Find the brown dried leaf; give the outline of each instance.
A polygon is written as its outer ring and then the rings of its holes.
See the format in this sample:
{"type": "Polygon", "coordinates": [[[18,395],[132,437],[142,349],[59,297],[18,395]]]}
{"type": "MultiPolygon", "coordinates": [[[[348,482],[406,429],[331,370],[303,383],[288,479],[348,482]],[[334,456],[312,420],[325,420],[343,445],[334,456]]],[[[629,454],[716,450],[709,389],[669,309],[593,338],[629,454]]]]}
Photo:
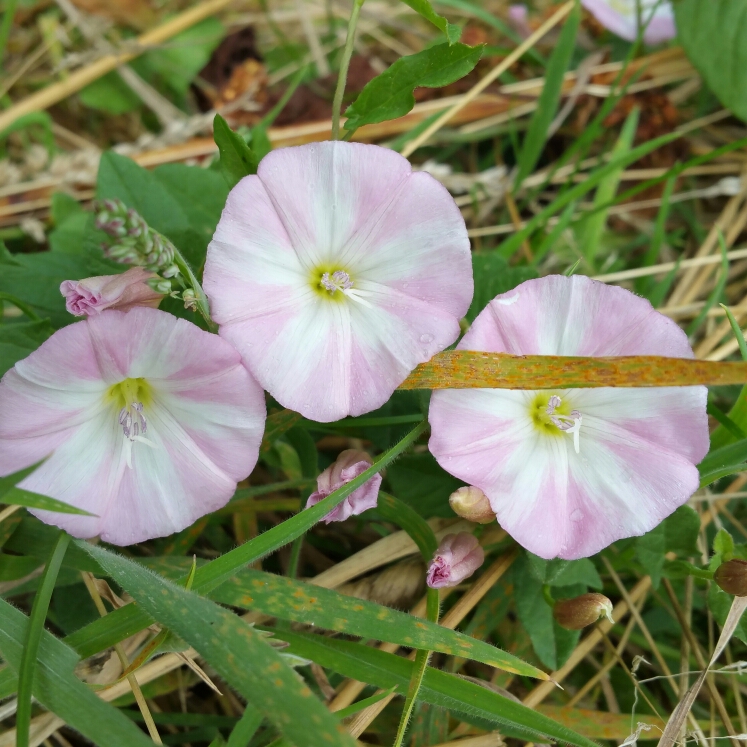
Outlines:
{"type": "Polygon", "coordinates": [[[84,12],[108,19],[114,23],[142,30],[154,25],[157,19],[154,11],[147,0],[118,0],[114,3],[109,0],[71,0],[76,7],[84,12]]]}

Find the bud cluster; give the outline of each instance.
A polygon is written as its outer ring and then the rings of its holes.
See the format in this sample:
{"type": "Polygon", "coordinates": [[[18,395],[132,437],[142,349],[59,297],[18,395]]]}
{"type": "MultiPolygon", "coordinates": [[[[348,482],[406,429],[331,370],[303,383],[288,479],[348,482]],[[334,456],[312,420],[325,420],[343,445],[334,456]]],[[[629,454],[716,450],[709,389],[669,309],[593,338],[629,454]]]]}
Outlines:
{"type": "Polygon", "coordinates": [[[165,278],[172,278],[179,275],[179,270],[175,262],[176,251],[174,245],[165,237],[148,226],[147,222],[134,210],[126,206],[120,199],[108,199],[95,203],[95,224],[98,229],[104,231],[114,241],[103,243],[102,248],[105,256],[118,262],[142,266],[149,270],[157,272],[165,278]]]}

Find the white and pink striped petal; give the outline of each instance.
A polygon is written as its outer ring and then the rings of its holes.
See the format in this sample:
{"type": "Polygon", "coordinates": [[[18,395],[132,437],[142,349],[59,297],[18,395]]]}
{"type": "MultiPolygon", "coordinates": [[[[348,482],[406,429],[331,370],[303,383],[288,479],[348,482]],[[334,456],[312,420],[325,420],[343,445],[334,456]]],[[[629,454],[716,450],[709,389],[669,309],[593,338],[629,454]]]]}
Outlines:
{"type": "Polygon", "coordinates": [[[0,475],[9,474],[46,459],[20,486],[50,496],[93,513],[95,518],[38,511],[37,516],[80,537],[100,536],[107,542],[124,545],[176,532],[225,504],[233,494],[238,480],[246,478],[256,462],[265,420],[264,394],[241,363],[239,355],[228,343],[188,322],[151,308],[139,307],[126,312],[107,310],[55,333],[46,343],[7,373],[0,384],[0,475]]]}
{"type": "Polygon", "coordinates": [[[239,350],[253,376],[282,404],[310,418],[326,422],[371,411],[384,404],[413,368],[453,342],[459,334],[458,323],[470,304],[473,289],[469,243],[461,214],[447,191],[428,174],[412,172],[405,158],[378,146],[336,142],[327,142],[273,151],[261,162],[257,175],[246,177],[232,190],[208,251],[204,283],[220,333],[239,350]]]}
{"type": "MultiPolygon", "coordinates": [[[[522,545],[540,557],[573,559],[594,554],[615,540],[646,533],[688,499],[700,484],[696,465],[707,452],[709,443],[704,386],[648,389],[606,388],[548,391],[502,390],[446,390],[433,393],[429,416],[432,432],[429,448],[444,469],[484,491],[502,526],[522,545]]],[[[661,355],[693,357],[683,332],[672,321],[654,311],[648,302],[623,289],[607,286],[584,277],[554,276],[527,282],[493,300],[477,318],[458,348],[521,354],[574,355],[661,355]]]]}

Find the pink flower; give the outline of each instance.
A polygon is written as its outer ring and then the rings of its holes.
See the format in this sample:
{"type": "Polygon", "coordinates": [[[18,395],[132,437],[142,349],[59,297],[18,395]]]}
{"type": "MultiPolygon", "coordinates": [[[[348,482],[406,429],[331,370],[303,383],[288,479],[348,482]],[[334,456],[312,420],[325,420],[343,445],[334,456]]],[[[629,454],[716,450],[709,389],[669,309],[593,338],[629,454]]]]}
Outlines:
{"type": "Polygon", "coordinates": [[[629,41],[635,41],[638,33],[638,5],[640,4],[641,21],[645,28],[643,39],[647,44],[656,44],[670,39],[676,36],[673,8],[668,0],[581,0],[582,5],[593,14],[597,21],[613,33],[629,41]]]}
{"type": "MultiPolygon", "coordinates": [[[[321,473],[317,479],[317,491],[311,494],[307,501],[306,508],[311,507],[341,487],[360,475],[373,465],[368,455],[362,451],[352,449],[341,452],[336,461],[321,473]]],[[[376,474],[359,488],[354,491],[324,518],[325,523],[341,521],[377,506],[379,489],[382,481],[382,475],[376,474]]]]}
{"type": "Polygon", "coordinates": [[[484,553],[477,539],[471,534],[467,532],[462,532],[455,534],[448,534],[443,537],[427,571],[426,582],[432,588],[439,588],[455,586],[465,579],[471,576],[482,564],[484,560],[484,553]]]}
{"type": "MultiPolygon", "coordinates": [[[[432,431],[429,447],[443,469],[485,491],[500,524],[524,547],[543,558],[575,559],[592,555],[617,539],[647,533],[688,499],[700,484],[696,465],[706,453],[709,445],[704,386],[661,388],[594,388],[551,391],[486,390],[446,390],[433,393],[429,415],[432,431]]],[[[459,344],[460,349],[533,355],[592,356],[658,355],[689,358],[694,356],[684,333],[674,322],[655,311],[648,302],[621,288],[608,286],[581,276],[554,276],[528,281],[491,301],[459,344]]]]}
{"type": "Polygon", "coordinates": [[[453,342],[459,334],[459,321],[471,302],[473,288],[469,241],[461,214],[445,188],[425,172],[412,173],[408,160],[383,147],[343,142],[324,142],[272,151],[260,164],[257,175],[245,177],[231,192],[208,252],[203,282],[221,335],[237,347],[250,371],[279,403],[323,423],[370,411],[384,404],[413,368],[453,342]]]}
{"type": "Polygon", "coordinates": [[[264,394],[242,365],[238,353],[225,341],[187,322],[155,309],[138,307],[126,312],[108,310],[60,330],[5,375],[0,383],[0,476],[12,473],[47,458],[20,486],[50,496],[97,515],[92,517],[33,511],[40,518],[84,539],[98,535],[107,542],[126,545],[177,532],[228,502],[239,480],[247,477],[256,462],[265,419],[264,394]]]}
{"type": "Polygon", "coordinates": [[[105,309],[118,309],[123,311],[136,306],[144,306],[157,307],[164,295],[152,289],[145,281],[158,276],[140,267],[134,267],[121,274],[106,276],[96,276],[78,281],[66,280],[60,286],[60,292],[65,297],[67,311],[76,316],[85,316],[98,314],[105,309]]]}

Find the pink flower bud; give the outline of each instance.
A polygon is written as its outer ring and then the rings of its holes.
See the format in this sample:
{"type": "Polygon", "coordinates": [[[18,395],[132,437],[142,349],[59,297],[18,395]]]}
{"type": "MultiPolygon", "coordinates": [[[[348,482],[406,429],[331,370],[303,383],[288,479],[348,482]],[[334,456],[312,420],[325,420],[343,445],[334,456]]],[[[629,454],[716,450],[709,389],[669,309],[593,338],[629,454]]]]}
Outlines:
{"type": "Polygon", "coordinates": [[[508,20],[510,25],[519,33],[522,38],[527,38],[531,35],[532,30],[528,23],[528,9],[526,5],[522,4],[512,4],[508,10],[508,20]]]}
{"type": "Polygon", "coordinates": [[[553,616],[560,626],[569,630],[580,630],[592,624],[605,615],[610,622],[614,622],[611,615],[613,607],[611,602],[604,594],[594,593],[587,593],[571,599],[558,600],[553,609],[553,616]]]}
{"type": "Polygon", "coordinates": [[[485,524],[492,522],[496,517],[484,492],[475,486],[468,486],[460,488],[452,493],[449,498],[449,502],[452,509],[457,515],[463,518],[476,523],[485,524]]]}
{"type": "MultiPolygon", "coordinates": [[[[370,458],[364,451],[351,449],[341,452],[336,461],[321,473],[317,479],[317,489],[307,500],[306,508],[311,507],[329,495],[361,474],[373,464],[370,458]]],[[[378,494],[382,479],[381,474],[376,474],[361,486],[355,490],[323,519],[327,523],[345,520],[353,515],[357,515],[369,509],[377,507],[378,494]]]]}
{"type": "Polygon", "coordinates": [[[738,559],[732,559],[721,564],[715,572],[714,577],[715,582],[721,589],[730,594],[737,596],[747,596],[747,561],[738,559]]]}
{"type": "Polygon", "coordinates": [[[472,534],[465,532],[454,534],[447,534],[442,539],[427,572],[426,582],[432,588],[439,588],[455,586],[465,579],[471,576],[482,564],[484,560],[484,553],[477,540],[472,534]]]}
{"type": "Polygon", "coordinates": [[[135,306],[157,307],[163,296],[148,285],[146,281],[158,276],[138,266],[132,268],[121,274],[115,275],[90,277],[79,281],[65,280],[60,286],[60,291],[65,298],[67,311],[76,316],[87,316],[97,314],[105,309],[127,310],[135,306]]]}

